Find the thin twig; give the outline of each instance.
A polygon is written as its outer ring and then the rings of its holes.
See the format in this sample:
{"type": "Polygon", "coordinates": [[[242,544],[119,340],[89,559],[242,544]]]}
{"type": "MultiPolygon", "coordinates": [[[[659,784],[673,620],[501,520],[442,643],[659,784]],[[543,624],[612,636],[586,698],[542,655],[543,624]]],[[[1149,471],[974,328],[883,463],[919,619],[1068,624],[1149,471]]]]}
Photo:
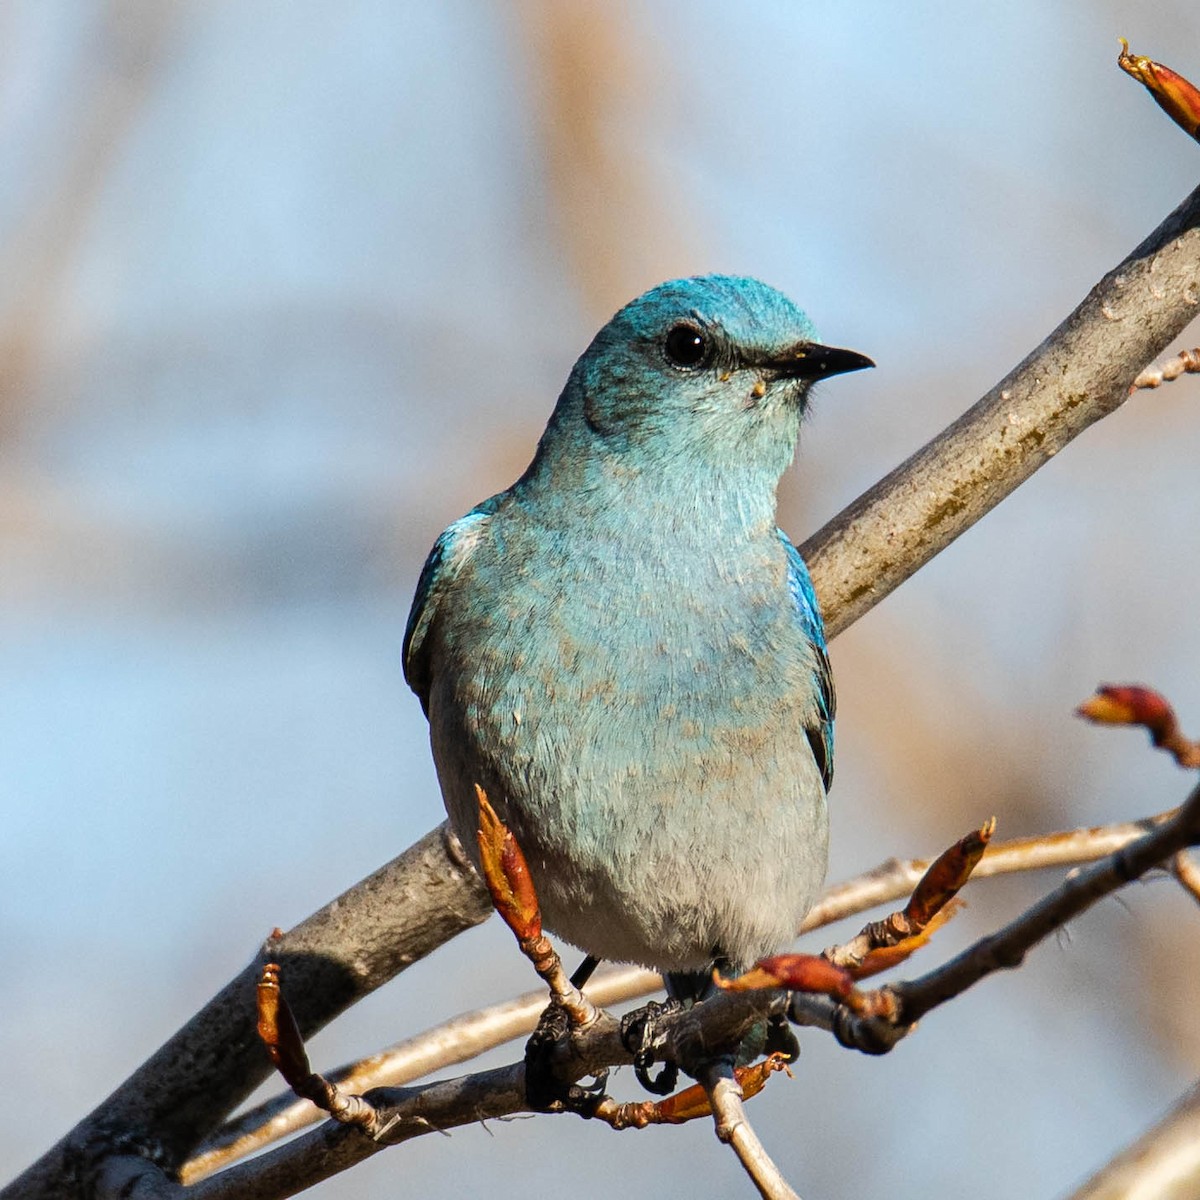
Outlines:
{"type": "Polygon", "coordinates": [[[896,966],[927,941],[929,936],[958,908],[956,898],[985,853],[995,828],[994,816],[982,826],[960,839],[935,859],[918,882],[904,909],[895,911],[882,920],[870,922],[852,941],[824,950],[823,955],[830,963],[850,969],[858,979],[896,966]]]}
{"type": "Polygon", "coordinates": [[[281,986],[279,964],[270,962],[264,965],[257,989],[258,1033],[274,1065],[296,1095],[308,1101],[340,1123],[357,1127],[370,1137],[377,1138],[386,1132],[375,1106],[363,1096],[343,1088],[336,1082],[313,1070],[288,999],[281,986]]]}
{"type": "Polygon", "coordinates": [[[1153,389],[1176,379],[1186,373],[1200,373],[1200,348],[1196,349],[1184,350],[1161,365],[1152,365],[1138,374],[1131,386],[1131,392],[1140,389],[1153,389]]]}
{"type": "Polygon", "coordinates": [[[1194,1085],[1166,1116],[1133,1145],[1121,1153],[1070,1196],[1069,1200],[1191,1200],[1200,1194],[1200,1083],[1194,1085]]]}
{"type": "MultiPolygon", "coordinates": [[[[1089,827],[1043,835],[992,842],[971,875],[975,879],[1062,866],[1074,866],[1098,860],[1142,837],[1174,815],[1172,811],[1136,821],[1089,827]]],[[[800,932],[809,932],[879,905],[891,903],[911,893],[931,865],[932,859],[890,859],[867,873],[826,889],[803,921],[800,932]]]]}
{"type": "Polygon", "coordinates": [[[764,1200],[800,1200],[765,1149],[746,1116],[741,1088],[734,1076],[732,1065],[726,1058],[706,1063],[699,1075],[712,1107],[716,1133],[719,1140],[731,1146],[764,1200]]]}
{"type": "MultiPolygon", "coordinates": [[[[900,1025],[860,1018],[825,996],[789,996],[781,991],[721,993],[690,1010],[661,1019],[654,1052],[678,1060],[697,1045],[734,1045],[752,1026],[786,1007],[800,1021],[833,1030],[846,1044],[886,1051],[910,1029],[912,1021],[1000,966],[1009,965],[1052,928],[1173,854],[1193,838],[1200,838],[1200,791],[1199,787],[1174,817],[1134,824],[1144,835],[1089,870],[1075,876],[1000,932],[938,969],[910,983],[879,989],[904,1006],[900,1025]]],[[[522,1063],[510,1067],[410,1089],[381,1089],[371,1096],[383,1119],[393,1122],[386,1137],[375,1143],[353,1130],[330,1123],[279,1148],[198,1183],[188,1191],[189,1200],[279,1200],[351,1166],[386,1145],[475,1120],[528,1111],[522,1063]]],[[[614,1022],[601,1022],[589,1033],[567,1039],[560,1066],[576,1080],[631,1060],[614,1022]]],[[[1018,845],[1025,866],[1037,864],[1036,848],[1028,842],[1018,845]]],[[[980,874],[987,862],[986,854],[976,871],[980,874]]],[[[1058,862],[1061,848],[1050,853],[1058,862]]]]}
{"type": "Polygon", "coordinates": [[[1086,870],[1074,874],[1000,930],[980,940],[944,964],[917,979],[900,982],[878,989],[894,1001],[895,1017],[891,1023],[859,1018],[847,1013],[835,1018],[834,1033],[846,1044],[878,1054],[906,1035],[920,1018],[997,970],[1018,967],[1031,948],[1095,903],[1200,840],[1200,786],[1196,787],[1173,817],[1143,837],[1086,870]]]}

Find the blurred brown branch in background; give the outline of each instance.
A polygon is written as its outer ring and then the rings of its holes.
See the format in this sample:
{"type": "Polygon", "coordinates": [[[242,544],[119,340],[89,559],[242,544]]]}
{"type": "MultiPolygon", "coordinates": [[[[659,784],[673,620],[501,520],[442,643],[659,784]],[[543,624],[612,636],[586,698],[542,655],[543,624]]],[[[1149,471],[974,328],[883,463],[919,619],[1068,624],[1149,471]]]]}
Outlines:
{"type": "Polygon", "coordinates": [[[21,247],[22,290],[0,315],[0,440],[11,437],[29,400],[32,375],[38,370],[44,336],[54,328],[68,276],[77,264],[81,243],[91,224],[103,188],[110,182],[115,164],[158,81],[158,71],[180,12],[172,6],[148,0],[106,0],[100,13],[91,16],[103,42],[95,58],[97,77],[86,81],[72,103],[80,131],[64,145],[69,155],[60,165],[54,191],[40,195],[12,240],[21,247]]]}
{"type": "Polygon", "coordinates": [[[650,129],[676,90],[667,86],[671,66],[654,39],[639,36],[637,10],[626,3],[598,6],[555,3],[551,0],[521,0],[515,24],[532,75],[551,200],[549,219],[573,269],[573,275],[594,321],[605,320],[627,298],[662,280],[693,272],[704,240],[686,189],[675,185],[670,173],[671,164],[642,150],[650,129]]]}

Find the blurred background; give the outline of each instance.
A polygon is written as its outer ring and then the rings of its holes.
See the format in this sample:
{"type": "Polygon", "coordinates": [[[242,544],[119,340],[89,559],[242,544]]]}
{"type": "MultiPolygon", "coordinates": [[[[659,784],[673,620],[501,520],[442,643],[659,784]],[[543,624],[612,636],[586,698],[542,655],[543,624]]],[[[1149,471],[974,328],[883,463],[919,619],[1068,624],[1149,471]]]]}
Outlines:
{"type": "MultiPolygon", "coordinates": [[[[757,274],[800,300],[827,339],[871,353],[880,367],[824,390],[783,490],[781,523],[799,541],[961,412],[1029,350],[1198,182],[1200,152],[1116,66],[1117,38],[1200,79],[1200,13],[1192,2],[988,5],[851,3],[309,3],[8,0],[0,7],[0,1055],[0,1180],[17,1173],[96,1103],[249,959],[272,925],[291,926],[443,818],[420,710],[400,674],[403,626],[419,567],[439,529],[523,470],[570,364],[611,311],[662,278],[714,270],[757,274]]],[[[1200,731],[1196,609],[1200,384],[1191,379],[1133,398],[833,645],[841,705],[831,879],[897,855],[930,854],[995,812],[1001,837],[1129,818],[1175,805],[1188,782],[1138,734],[1085,727],[1070,711],[1101,680],[1150,682],[1200,731]]],[[[762,1136],[804,1196],[1052,1196],[1066,1190],[1157,1117],[1200,1069],[1200,913],[1165,880],[1126,890],[1028,960],[940,1011],[890,1057],[872,1061],[810,1034],[794,1082],[776,1081],[752,1107],[762,1136]]],[[[582,1122],[541,1118],[421,1140],[315,1189],[322,1198],[385,1194],[604,1197],[621,1188],[668,1196],[745,1194],[749,1186],[705,1124],[621,1135],[582,1122]]],[[[494,921],[455,942],[342,1018],[310,1047],[325,1068],[534,982],[494,921]]],[[[924,953],[926,966],[1009,917],[1055,881],[1046,876],[977,885],[965,914],[924,953]]]]}

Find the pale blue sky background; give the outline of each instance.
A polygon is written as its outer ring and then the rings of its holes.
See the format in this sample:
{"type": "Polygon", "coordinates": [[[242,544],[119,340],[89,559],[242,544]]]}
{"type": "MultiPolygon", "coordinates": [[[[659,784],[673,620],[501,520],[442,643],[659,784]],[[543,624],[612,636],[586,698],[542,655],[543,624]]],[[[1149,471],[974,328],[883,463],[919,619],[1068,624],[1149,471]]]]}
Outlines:
{"type": "MultiPolygon", "coordinates": [[[[783,525],[800,540],[965,408],[1018,360],[1197,183],[1200,153],[1115,66],[1116,36],[1200,79],[1200,17],[1192,3],[786,4],[527,5],[6,0],[0,7],[0,1053],[8,1083],[0,1108],[0,1180],[14,1174],[78,1119],[248,960],[272,925],[292,925],[442,819],[422,718],[399,670],[402,629],[417,571],[438,530],[523,468],[570,364],[608,312],[662,277],[717,269],[761,275],[804,303],[827,338],[871,353],[880,368],[824,391],[784,492],[783,525]],[[565,44],[585,65],[556,69],[565,44]]],[[[833,646],[841,701],[832,876],[940,847],[995,811],[1005,835],[1139,816],[1177,803],[1187,783],[1137,735],[1085,728],[1069,712],[1101,678],[1152,682],[1200,729],[1195,610],[1200,395],[1191,380],[1133,399],[833,646]]],[[[803,1196],[935,1195],[1056,1196],[1152,1121],[1200,1068],[1198,914],[1161,881],[1087,916],[1014,975],[991,981],[937,1015],[887,1060],[866,1060],[810,1035],[796,1074],[754,1104],[762,1134],[803,1196]]],[[[734,1163],[703,1125],[622,1135],[575,1121],[539,1119],[425,1139],[316,1190],[317,1197],[494,1195],[745,1194],[734,1163]]],[[[313,1058],[326,1067],[532,982],[501,929],[486,925],[407,974],[316,1039],[313,1058]]],[[[1004,920],[1052,879],[981,885],[929,960],[1004,920]]]]}

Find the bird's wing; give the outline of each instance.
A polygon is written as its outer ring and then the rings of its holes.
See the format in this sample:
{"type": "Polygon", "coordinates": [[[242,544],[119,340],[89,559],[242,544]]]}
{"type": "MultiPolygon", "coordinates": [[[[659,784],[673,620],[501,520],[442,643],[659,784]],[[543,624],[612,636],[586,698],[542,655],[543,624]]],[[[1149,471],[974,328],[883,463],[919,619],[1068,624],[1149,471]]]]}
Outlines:
{"type": "Polygon", "coordinates": [[[814,680],[816,696],[816,711],[812,722],[805,730],[827,792],[831,784],[833,775],[833,741],[836,698],[828,656],[823,622],[808,569],[801,555],[782,530],[777,530],[788,558],[788,583],[800,629],[812,647],[815,661],[814,680]]]}
{"type": "Polygon", "coordinates": [[[403,668],[406,681],[419,698],[426,713],[431,682],[428,655],[425,651],[426,636],[435,617],[438,606],[443,600],[463,565],[469,558],[480,534],[496,507],[496,497],[481,504],[448,527],[437,539],[422,569],[407,623],[403,644],[403,668]]]}

